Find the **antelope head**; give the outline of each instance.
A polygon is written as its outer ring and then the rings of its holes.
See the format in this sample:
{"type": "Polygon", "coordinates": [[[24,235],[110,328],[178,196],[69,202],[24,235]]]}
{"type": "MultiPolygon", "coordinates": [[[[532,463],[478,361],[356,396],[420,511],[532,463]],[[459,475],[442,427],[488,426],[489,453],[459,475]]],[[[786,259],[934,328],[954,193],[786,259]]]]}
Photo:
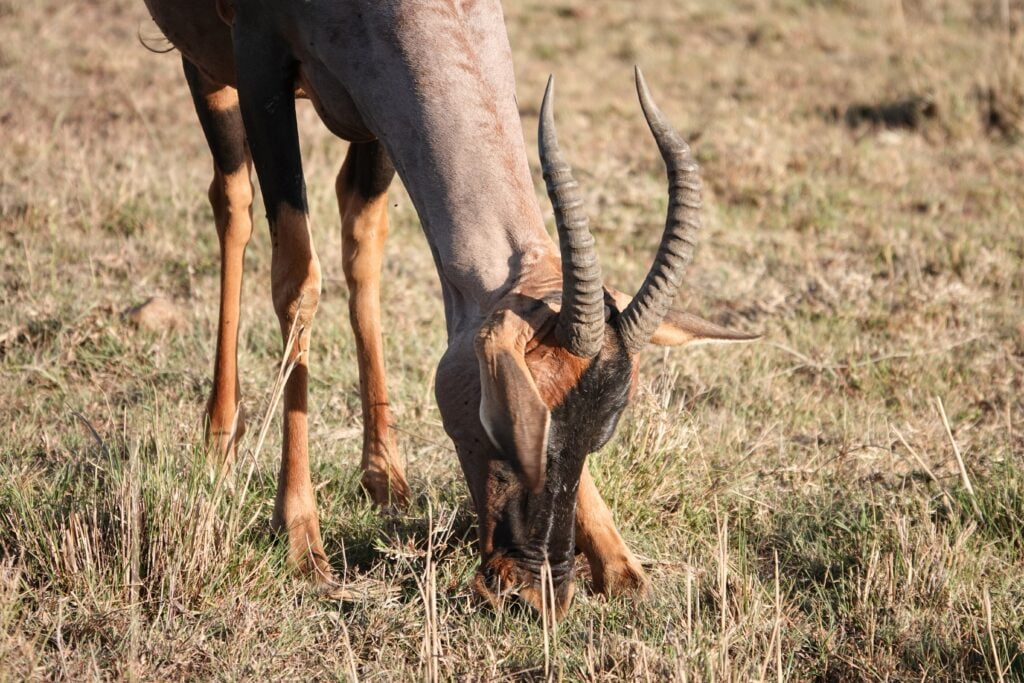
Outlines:
{"type": "Polygon", "coordinates": [[[501,455],[502,464],[489,468],[480,532],[483,563],[473,585],[491,601],[511,592],[538,609],[553,603],[556,616],[562,616],[572,599],[577,492],[586,456],[602,448],[610,440],[635,388],[638,354],[649,344],[673,346],[702,341],[746,342],[755,338],[670,309],[692,258],[700,225],[701,189],[699,170],[689,148],[653,102],[640,70],[636,69],[636,85],[643,112],[666,165],[669,182],[669,204],[665,228],[654,262],[637,294],[633,298],[605,285],[578,184],[558,147],[552,110],[553,80],[549,80],[540,113],[539,138],[541,165],[556,220],[561,256],[561,290],[542,294],[543,305],[499,307],[480,331],[475,344],[481,383],[480,420],[491,443],[501,455]]]}

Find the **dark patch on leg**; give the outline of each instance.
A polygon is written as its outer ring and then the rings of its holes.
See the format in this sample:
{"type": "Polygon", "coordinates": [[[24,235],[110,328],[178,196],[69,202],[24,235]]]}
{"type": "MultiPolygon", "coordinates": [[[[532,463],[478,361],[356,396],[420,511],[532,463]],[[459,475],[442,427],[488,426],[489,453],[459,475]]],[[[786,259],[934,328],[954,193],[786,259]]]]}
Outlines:
{"type": "Polygon", "coordinates": [[[217,169],[224,175],[235,173],[247,160],[245,131],[239,107],[235,106],[225,110],[215,110],[210,107],[206,98],[214,84],[209,81],[192,62],[183,57],[183,68],[199,120],[205,135],[217,169]]]}
{"type": "Polygon", "coordinates": [[[395,169],[383,145],[378,141],[361,143],[351,143],[347,154],[343,179],[346,188],[356,191],[362,199],[369,200],[386,192],[395,174],[395,169]]]}
{"type": "MultiPolygon", "coordinates": [[[[295,109],[295,83],[297,64],[284,39],[262,27],[258,16],[248,17],[249,4],[236,8],[237,14],[232,29],[241,113],[249,145],[259,179],[268,219],[273,233],[275,221],[283,203],[302,213],[308,212],[295,109]]],[[[258,15],[260,8],[251,8],[258,15]]]]}

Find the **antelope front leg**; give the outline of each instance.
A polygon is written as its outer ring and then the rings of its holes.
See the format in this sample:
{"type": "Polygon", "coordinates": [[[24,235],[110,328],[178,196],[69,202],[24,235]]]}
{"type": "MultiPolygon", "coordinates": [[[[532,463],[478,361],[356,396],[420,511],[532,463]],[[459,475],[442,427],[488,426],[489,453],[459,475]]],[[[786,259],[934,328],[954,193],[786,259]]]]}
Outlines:
{"type": "Polygon", "coordinates": [[[395,171],[380,142],[351,144],[336,183],[342,226],[344,271],[350,293],[349,310],[357,351],[364,434],[362,458],[362,485],[377,505],[405,507],[409,499],[409,490],[390,427],[391,419],[388,401],[380,319],[380,277],[384,246],[388,231],[387,190],[395,171]]]}
{"type": "Polygon", "coordinates": [[[283,392],[284,426],[281,467],[272,525],[288,534],[289,563],[321,584],[331,584],[332,577],[321,540],[316,504],[309,469],[307,401],[311,327],[320,296],[321,272],[310,231],[294,104],[294,76],[297,66],[280,37],[260,27],[262,6],[255,3],[238,4],[233,33],[241,110],[269,219],[272,242],[271,272],[273,303],[278,316],[289,362],[293,367],[283,392]]]}
{"type": "Polygon", "coordinates": [[[240,315],[240,299],[245,249],[252,233],[251,207],[253,195],[250,173],[251,162],[235,89],[213,82],[188,60],[183,60],[183,67],[198,116],[214,160],[214,176],[209,189],[209,199],[214,213],[221,254],[221,279],[219,315],[213,386],[206,410],[206,434],[209,451],[221,459],[225,468],[235,461],[237,443],[245,431],[245,417],[241,403],[237,366],[237,344],[240,315]]]}
{"type": "Polygon", "coordinates": [[[282,459],[272,525],[279,530],[287,530],[290,561],[304,571],[313,571],[317,577],[325,581],[330,579],[330,571],[321,542],[317,511],[310,475],[308,449],[308,381],[311,328],[320,297],[321,277],[319,262],[313,246],[306,213],[284,204],[278,205],[272,221],[273,245],[271,269],[273,299],[286,349],[288,364],[293,366],[283,392],[284,420],[282,459]]]}
{"type": "Polygon", "coordinates": [[[644,595],[648,589],[648,583],[642,567],[625,543],[615,527],[610,511],[597,489],[589,472],[589,466],[585,464],[582,473],[578,492],[576,516],[576,543],[590,564],[594,590],[607,596],[620,595],[644,595]]]}

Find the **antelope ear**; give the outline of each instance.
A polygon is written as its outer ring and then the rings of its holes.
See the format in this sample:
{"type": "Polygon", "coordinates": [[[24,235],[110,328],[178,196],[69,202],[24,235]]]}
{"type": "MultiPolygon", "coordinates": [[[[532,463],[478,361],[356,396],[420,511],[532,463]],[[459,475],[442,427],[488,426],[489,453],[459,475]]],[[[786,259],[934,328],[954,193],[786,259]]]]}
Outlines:
{"type": "Polygon", "coordinates": [[[670,310],[666,317],[656,330],[650,342],[660,346],[673,346],[702,343],[726,343],[749,342],[760,339],[762,335],[745,333],[724,327],[685,312],[670,310]]]}
{"type": "Polygon", "coordinates": [[[514,467],[528,488],[535,493],[541,489],[544,479],[550,412],[542,400],[525,360],[525,341],[515,331],[500,323],[500,318],[493,323],[486,325],[476,340],[476,350],[480,372],[481,394],[479,417],[491,442],[514,467]]]}
{"type": "MultiPolygon", "coordinates": [[[[692,314],[680,311],[670,310],[653,335],[650,343],[661,346],[671,346],[690,345],[700,343],[735,343],[757,341],[762,335],[741,332],[718,325],[692,314]]],[[[632,298],[622,292],[609,288],[616,307],[621,313],[632,298]]]]}

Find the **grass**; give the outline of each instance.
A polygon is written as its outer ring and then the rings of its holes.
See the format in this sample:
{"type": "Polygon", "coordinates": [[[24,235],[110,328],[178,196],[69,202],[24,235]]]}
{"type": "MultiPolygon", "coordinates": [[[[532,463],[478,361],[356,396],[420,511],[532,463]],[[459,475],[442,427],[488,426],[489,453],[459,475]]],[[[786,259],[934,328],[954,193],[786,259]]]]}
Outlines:
{"type": "Polygon", "coordinates": [[[150,55],[135,38],[159,42],[138,0],[69,4],[0,2],[0,379],[0,679],[70,678],[619,679],[1011,680],[1024,678],[1024,358],[1020,62],[1021,3],[960,0],[596,2],[506,2],[527,143],[532,148],[540,92],[550,70],[559,76],[559,133],[586,192],[607,277],[625,290],[638,284],[653,252],[664,210],[664,179],[632,92],[631,65],[640,61],[663,108],[693,142],[706,173],[706,230],[682,305],[719,321],[767,334],[757,346],[650,352],[638,397],[614,441],[592,459],[594,474],[629,543],[648,561],[654,595],[642,604],[588,595],[585,576],[570,617],[551,634],[528,614],[482,610],[466,589],[475,564],[473,514],[432,397],[432,376],[444,337],[438,282],[409,199],[396,188],[384,280],[387,362],[399,437],[416,500],[406,514],[380,515],[357,490],[360,416],[332,181],[345,149],[299,104],[313,223],[327,281],[313,339],[311,445],[327,550],[356,599],[325,603],[283,570],[283,548],[268,531],[280,435],[270,404],[281,345],[269,299],[269,244],[261,221],[248,251],[240,361],[249,415],[271,419],[265,444],[251,427],[239,473],[219,486],[201,458],[200,416],[210,384],[217,296],[217,242],[205,193],[211,165],[174,55],[150,55]],[[152,333],[132,330],[119,313],[155,294],[175,299],[190,323],[186,330],[152,333]],[[927,115],[888,116],[907,103],[928,103],[927,115]]]}

